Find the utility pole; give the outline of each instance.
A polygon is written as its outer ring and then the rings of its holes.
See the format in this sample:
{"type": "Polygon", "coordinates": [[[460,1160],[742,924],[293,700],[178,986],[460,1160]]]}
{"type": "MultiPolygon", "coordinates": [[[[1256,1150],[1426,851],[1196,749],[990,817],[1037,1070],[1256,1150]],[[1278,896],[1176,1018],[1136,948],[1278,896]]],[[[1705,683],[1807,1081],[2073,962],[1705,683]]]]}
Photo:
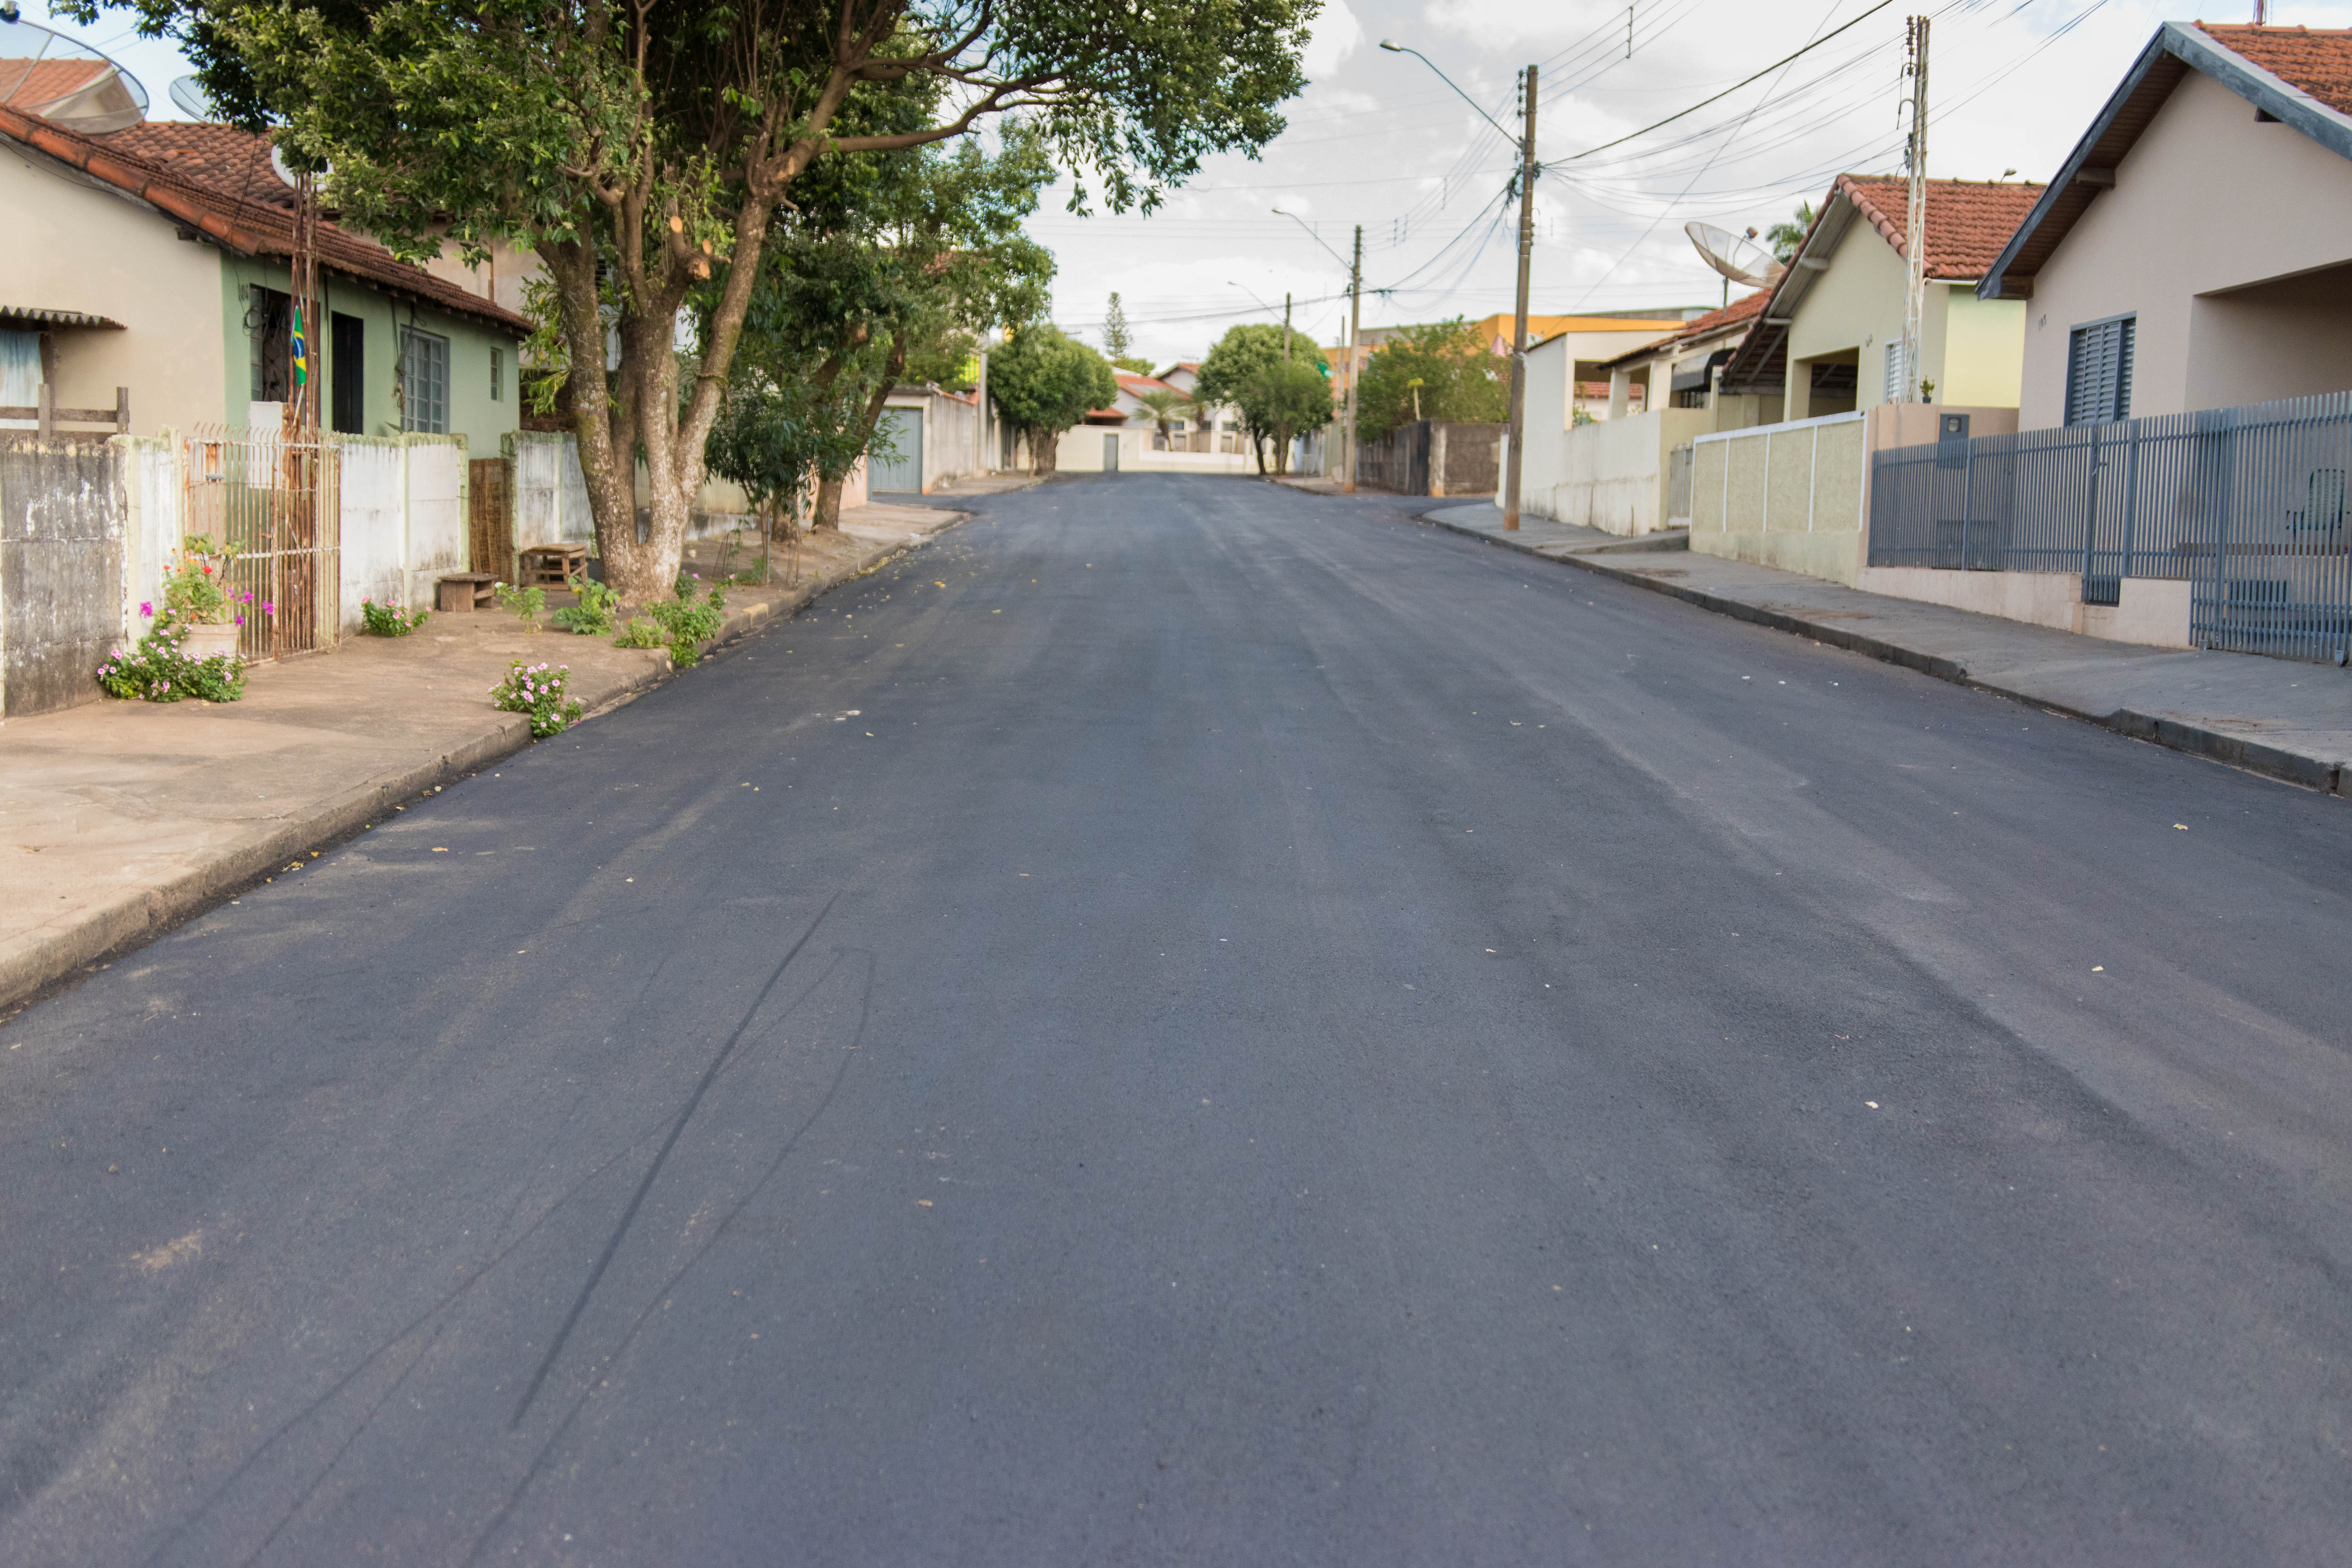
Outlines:
{"type": "MultiPolygon", "coordinates": [[[[1523,77],[1523,127],[1520,174],[1520,226],[1510,391],[1504,521],[1506,531],[1519,529],[1524,438],[1527,372],[1526,361],[1531,260],[1534,229],[1533,191],[1536,171],[1535,153],[1538,68],[1530,64],[1523,77]]],[[[1569,371],[1573,383],[1573,364],[1569,371]]]]}
{"type": "Polygon", "coordinates": [[[1360,348],[1360,300],[1362,227],[1360,223],[1354,228],[1354,256],[1351,269],[1349,344],[1349,378],[1344,444],[1343,493],[1355,493],[1356,487],[1359,389],[1362,369],[1360,348]]]}
{"type": "Polygon", "coordinates": [[[1291,344],[1291,329],[1292,298],[1290,291],[1286,291],[1286,297],[1284,317],[1284,338],[1283,357],[1286,363],[1289,362],[1291,344]]]}
{"type": "Polygon", "coordinates": [[[1913,78],[1912,122],[1909,142],[1908,197],[1906,229],[1907,267],[1901,399],[1906,402],[1921,401],[1921,363],[1925,310],[1926,212],[1926,166],[1927,118],[1929,18],[1921,15],[1909,18],[1909,71],[1913,78]]]}

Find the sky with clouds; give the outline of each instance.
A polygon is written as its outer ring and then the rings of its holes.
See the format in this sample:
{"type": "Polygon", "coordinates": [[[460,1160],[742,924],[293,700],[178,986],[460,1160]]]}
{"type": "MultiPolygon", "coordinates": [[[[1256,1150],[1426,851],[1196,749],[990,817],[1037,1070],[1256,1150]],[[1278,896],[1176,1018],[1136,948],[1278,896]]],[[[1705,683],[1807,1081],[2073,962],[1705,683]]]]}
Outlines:
{"type": "MultiPolygon", "coordinates": [[[[1150,216],[1070,216],[1066,184],[1051,191],[1030,228],[1058,258],[1055,320],[1097,344],[1108,294],[1120,292],[1139,353],[1160,362],[1198,357],[1233,322],[1277,319],[1287,290],[1300,328],[1330,343],[1344,316],[1345,262],[1355,225],[1364,226],[1367,326],[1486,315],[1512,306],[1516,209],[1504,196],[1517,149],[1436,73],[1441,71],[1496,121],[1511,127],[1520,68],[1538,66],[1538,196],[1531,307],[1538,313],[1717,304],[1723,288],[1681,232],[1691,218],[1738,230],[1779,222],[1842,172],[1895,172],[1902,163],[1906,14],[1930,17],[1928,169],[1936,177],[2046,179],[2159,24],[2201,9],[2214,21],[2251,20],[2252,0],[2204,0],[2195,8],[2143,0],[1326,0],[1305,58],[1309,87],[1286,110],[1290,128],[1256,159],[1220,156],[1150,216]],[[1603,149],[1825,37],[1808,54],[1662,130],[1603,149]],[[1376,47],[1385,37],[1418,49],[1429,61],[1376,47]]],[[[64,30],[118,55],[168,117],[167,84],[184,68],[166,46],[136,39],[124,12],[64,30]]],[[[2352,0],[2272,0],[2273,23],[2352,26],[2352,0]]],[[[43,19],[45,0],[28,0],[25,16],[43,19]]]]}

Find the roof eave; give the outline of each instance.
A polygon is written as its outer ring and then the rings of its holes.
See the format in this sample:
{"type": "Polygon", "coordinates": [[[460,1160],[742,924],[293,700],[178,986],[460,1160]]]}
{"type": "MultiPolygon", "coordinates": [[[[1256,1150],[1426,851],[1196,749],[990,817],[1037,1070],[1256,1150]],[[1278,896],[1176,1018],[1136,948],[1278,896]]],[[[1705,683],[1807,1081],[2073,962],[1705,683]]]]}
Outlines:
{"type": "MultiPolygon", "coordinates": [[[[2077,181],[2116,122],[2143,91],[2171,93],[2178,80],[2151,87],[2148,78],[2168,57],[2209,77],[2302,133],[2347,159],[2352,159],[2352,120],[2231,50],[2191,26],[2168,22],[2161,25],[1976,288],[1979,299],[2030,299],[2033,277],[2011,278],[2011,268],[2063,203],[2070,200],[2077,181]]],[[[2075,220],[2071,217],[2049,243],[2052,250],[2062,242],[2075,220]]],[[[2127,144],[2100,167],[2112,168],[2129,149],[2127,144]]]]}

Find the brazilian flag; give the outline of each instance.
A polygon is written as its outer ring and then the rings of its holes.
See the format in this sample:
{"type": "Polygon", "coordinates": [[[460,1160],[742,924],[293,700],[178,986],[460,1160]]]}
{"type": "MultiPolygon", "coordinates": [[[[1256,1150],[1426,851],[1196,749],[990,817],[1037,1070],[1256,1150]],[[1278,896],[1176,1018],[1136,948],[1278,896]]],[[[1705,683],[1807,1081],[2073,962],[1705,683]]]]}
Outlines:
{"type": "Polygon", "coordinates": [[[308,376],[307,342],[300,307],[299,303],[294,307],[291,343],[292,375],[295,387],[299,389],[307,385],[308,376]]]}

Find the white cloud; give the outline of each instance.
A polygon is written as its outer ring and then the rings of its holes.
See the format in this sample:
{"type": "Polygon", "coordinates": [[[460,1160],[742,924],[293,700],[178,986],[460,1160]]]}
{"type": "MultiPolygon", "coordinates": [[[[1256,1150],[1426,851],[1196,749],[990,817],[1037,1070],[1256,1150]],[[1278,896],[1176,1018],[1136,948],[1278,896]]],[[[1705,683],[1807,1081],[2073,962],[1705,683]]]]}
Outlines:
{"type": "Polygon", "coordinates": [[[1302,57],[1305,73],[1311,82],[1335,73],[1347,59],[1360,50],[1365,43],[1365,30],[1344,0],[1328,0],[1313,24],[1310,38],[1302,57]]]}

